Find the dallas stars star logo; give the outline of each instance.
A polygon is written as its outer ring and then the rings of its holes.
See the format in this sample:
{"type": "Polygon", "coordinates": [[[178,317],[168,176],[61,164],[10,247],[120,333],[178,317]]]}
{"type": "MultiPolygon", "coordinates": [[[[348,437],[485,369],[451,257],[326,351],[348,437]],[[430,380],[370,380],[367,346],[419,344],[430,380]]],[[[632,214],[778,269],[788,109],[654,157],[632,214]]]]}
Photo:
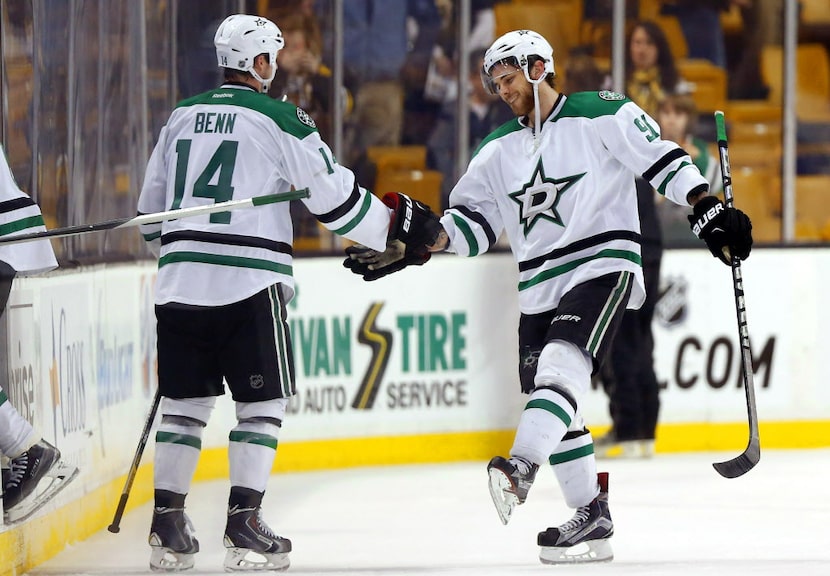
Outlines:
{"type": "Polygon", "coordinates": [[[585,175],[585,173],[559,178],[548,178],[545,174],[541,158],[540,158],[529,181],[519,191],[508,194],[510,198],[519,204],[520,216],[526,236],[535,224],[541,219],[548,220],[560,226],[566,226],[556,208],[562,195],[566,191],[585,175]]]}
{"type": "Polygon", "coordinates": [[[267,21],[263,19],[258,17],[254,22],[258,27],[263,27],[266,25],[267,21]]]}

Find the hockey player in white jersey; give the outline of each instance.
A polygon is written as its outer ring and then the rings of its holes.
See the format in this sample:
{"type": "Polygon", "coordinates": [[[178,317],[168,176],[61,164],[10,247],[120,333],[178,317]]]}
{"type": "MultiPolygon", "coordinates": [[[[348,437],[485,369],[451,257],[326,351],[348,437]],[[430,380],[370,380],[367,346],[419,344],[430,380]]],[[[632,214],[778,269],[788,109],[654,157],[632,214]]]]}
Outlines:
{"type": "MultiPolygon", "coordinates": [[[[516,505],[525,502],[539,466],[550,463],[568,505],[577,511],[571,520],[538,533],[542,563],[607,561],[613,558],[610,541],[614,528],[608,505],[608,474],[597,473],[591,436],[578,409],[626,309],[639,307],[645,298],[635,177],[640,175],[672,202],[691,207],[690,224],[714,255],[729,264],[728,250],[741,259],[748,257],[752,245],[751,224],[746,215],[708,194],[708,184],[683,148],[661,139],[658,124],[626,96],[609,91],[576,93],[567,97],[555,90],[553,49],[543,37],[533,31],[515,30],[497,39],[487,51],[481,80],[509,106],[517,118],[503,125],[482,142],[449,197],[450,207],[441,218],[437,242],[426,246],[409,246],[393,240],[383,253],[364,247],[349,247],[344,265],[371,281],[412,264],[422,264],[422,250],[446,250],[466,257],[485,253],[504,231],[518,265],[520,372],[521,389],[530,396],[520,419],[509,457],[495,456],[488,465],[489,489],[501,521],[507,524],[516,505]]],[[[432,228],[437,220],[426,207],[415,205],[412,225],[432,228]]]]}
{"type": "MultiPolygon", "coordinates": [[[[199,547],[183,507],[198,460],[202,433],[225,380],[235,402],[238,422],[229,435],[230,491],[224,540],[227,570],[280,570],[288,567],[291,541],[274,533],[261,518],[261,504],[272,467],[286,405],[295,392],[294,369],[285,308],[295,292],[292,271],[292,225],[288,203],[277,203],[246,211],[221,213],[142,226],[142,234],[160,253],[155,297],[158,340],[158,376],[162,418],[157,432],[154,470],[155,506],[150,532],[151,568],[174,572],[192,567],[199,547]]],[[[307,113],[290,103],[272,99],[265,93],[276,72],[277,55],[284,42],[277,24],[254,15],[232,15],[222,22],[215,35],[216,57],[225,78],[223,86],[180,102],[165,124],[148,164],[137,208],[141,214],[305,188],[311,193],[304,201],[311,213],[333,232],[380,251],[386,246],[392,210],[357,183],[352,172],[338,164],[307,113]]],[[[413,246],[433,241],[433,237],[416,239],[413,246]]]]}
{"type": "MultiPolygon", "coordinates": [[[[2,478],[4,519],[6,523],[19,522],[35,513],[76,477],[79,469],[62,461],[60,451],[37,434],[32,426],[13,406],[4,390],[0,388],[0,453],[3,457],[2,478]]],[[[46,230],[38,205],[17,186],[7,162],[4,149],[0,145],[0,237],[12,236],[46,230]]],[[[17,274],[28,275],[42,273],[58,267],[49,239],[23,243],[0,245],[0,322],[5,322],[4,313],[14,278],[17,274]]],[[[3,365],[0,370],[4,383],[9,371],[3,365]]],[[[0,357],[6,357],[3,349],[0,357]]]]}

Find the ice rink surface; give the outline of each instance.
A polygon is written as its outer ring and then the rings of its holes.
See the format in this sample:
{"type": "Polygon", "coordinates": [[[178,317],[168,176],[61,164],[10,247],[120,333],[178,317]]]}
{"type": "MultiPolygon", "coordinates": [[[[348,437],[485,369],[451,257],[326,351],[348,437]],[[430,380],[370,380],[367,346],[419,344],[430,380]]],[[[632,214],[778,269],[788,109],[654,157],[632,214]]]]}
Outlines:
{"type": "MultiPolygon", "coordinates": [[[[737,453],[659,455],[649,460],[600,461],[600,468],[610,471],[610,504],[616,532],[612,542],[616,558],[610,563],[575,566],[544,566],[538,561],[537,532],[570,519],[551,469],[541,469],[527,502],[516,510],[509,526],[501,526],[488,494],[485,462],[369,468],[273,475],[264,502],[264,518],[276,532],[293,540],[289,574],[320,575],[494,575],[537,573],[591,575],[627,575],[830,576],[830,500],[826,486],[830,473],[830,450],[764,451],[759,465],[743,477],[729,481],[717,475],[710,463],[730,458],[737,453]]],[[[152,508],[149,502],[125,516],[118,535],[103,530],[30,572],[34,575],[113,575],[149,574],[147,537],[152,508]]],[[[223,480],[196,484],[188,499],[188,510],[201,545],[194,570],[183,573],[194,576],[223,573],[224,549],[222,543],[228,484],[223,480]]]]}

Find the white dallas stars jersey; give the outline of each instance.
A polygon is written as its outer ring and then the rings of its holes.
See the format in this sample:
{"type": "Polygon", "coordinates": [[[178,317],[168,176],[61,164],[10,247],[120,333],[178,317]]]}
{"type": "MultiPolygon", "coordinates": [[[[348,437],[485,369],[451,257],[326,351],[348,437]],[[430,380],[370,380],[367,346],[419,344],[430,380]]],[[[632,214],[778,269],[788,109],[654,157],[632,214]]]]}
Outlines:
{"type": "Polygon", "coordinates": [[[554,309],[568,289],[587,280],[614,271],[632,271],[636,278],[628,307],[639,308],[644,298],[635,176],[643,175],[659,192],[679,204],[687,205],[687,193],[707,190],[707,183],[686,153],[674,143],[661,140],[657,123],[628,98],[612,92],[587,92],[559,97],[550,116],[542,125],[538,148],[534,148],[533,130],[514,120],[497,129],[482,143],[450,195],[450,207],[441,219],[450,239],[450,250],[467,257],[488,251],[504,229],[519,267],[519,303],[522,313],[533,314],[554,309]]]}
{"type": "MultiPolygon", "coordinates": [[[[40,209],[36,203],[26,194],[20,190],[16,183],[6,160],[5,152],[0,145],[0,236],[12,236],[32,233],[46,230],[40,209]]],[[[49,239],[40,240],[0,246],[0,259],[22,274],[32,274],[48,271],[58,266],[49,239]]]]}
{"type": "MultiPolygon", "coordinates": [[[[279,101],[242,86],[228,84],[179,103],[169,119],[150,158],[137,208],[142,214],[307,188],[311,196],[302,201],[327,229],[380,251],[385,248],[390,211],[375,196],[357,185],[353,173],[337,164],[328,146],[322,141],[311,118],[291,103],[279,101]]],[[[252,208],[180,219],[140,227],[146,241],[160,240],[156,304],[175,302],[213,307],[240,301],[279,281],[287,288],[289,300],[293,293],[292,260],[293,230],[288,201],[252,208]]]]}

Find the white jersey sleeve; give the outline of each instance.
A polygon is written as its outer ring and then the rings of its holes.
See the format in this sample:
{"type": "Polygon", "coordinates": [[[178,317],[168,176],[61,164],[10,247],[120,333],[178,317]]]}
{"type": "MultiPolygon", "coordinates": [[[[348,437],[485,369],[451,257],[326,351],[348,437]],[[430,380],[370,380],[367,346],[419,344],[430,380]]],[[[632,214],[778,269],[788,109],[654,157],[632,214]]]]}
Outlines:
{"type": "Polygon", "coordinates": [[[448,251],[463,256],[475,256],[487,252],[496,242],[504,227],[501,213],[493,191],[492,184],[495,180],[489,177],[488,160],[493,150],[485,148],[471,160],[469,167],[453,188],[449,199],[450,207],[440,219],[449,239],[448,251]]]}
{"type": "MultiPolygon", "coordinates": [[[[47,230],[39,206],[17,186],[6,159],[5,151],[0,145],[0,237],[28,234],[47,230]]],[[[0,245],[0,260],[8,264],[20,274],[36,274],[56,268],[57,262],[50,241],[44,239],[16,244],[0,245]]]]}
{"type": "MultiPolygon", "coordinates": [[[[161,129],[159,138],[149,160],[145,173],[145,177],[138,203],[138,215],[161,212],[166,210],[166,203],[167,174],[166,159],[164,153],[166,146],[167,131],[166,126],[161,129]]],[[[160,242],[162,223],[143,224],[139,228],[144,239],[148,244],[153,253],[158,256],[160,249],[160,242]]]]}
{"type": "Polygon", "coordinates": [[[614,114],[597,117],[598,133],[611,154],[637,174],[648,180],[657,192],[678,204],[688,206],[687,195],[705,192],[709,187],[707,182],[687,152],[676,144],[661,138],[659,124],[632,101],[626,101],[614,114]]]}
{"type": "MultiPolygon", "coordinates": [[[[300,133],[296,139],[289,142],[281,151],[286,177],[296,189],[309,188],[309,197],[303,200],[310,212],[327,228],[337,234],[376,250],[385,250],[390,216],[390,211],[377,197],[358,185],[353,173],[339,164],[328,146],[316,130],[304,134],[300,133]]],[[[298,109],[303,116],[305,111],[298,109]]]]}

